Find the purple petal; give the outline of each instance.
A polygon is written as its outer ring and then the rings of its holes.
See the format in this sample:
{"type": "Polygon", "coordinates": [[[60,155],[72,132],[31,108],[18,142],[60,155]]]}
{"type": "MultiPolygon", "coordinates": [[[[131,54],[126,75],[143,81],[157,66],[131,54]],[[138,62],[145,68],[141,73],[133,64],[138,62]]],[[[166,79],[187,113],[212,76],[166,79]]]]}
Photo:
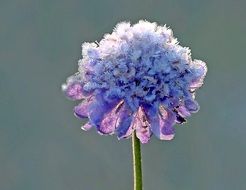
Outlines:
{"type": "Polygon", "coordinates": [[[83,118],[87,118],[88,116],[89,108],[93,101],[93,98],[91,97],[85,100],[81,103],[78,105],[74,107],[74,112],[75,116],[76,116],[83,119],[83,118]]]}
{"type": "Polygon", "coordinates": [[[147,122],[149,123],[151,131],[155,134],[154,135],[160,139],[161,138],[160,121],[158,111],[159,110],[154,107],[155,106],[152,106],[148,107],[144,107],[144,113],[146,114],[147,122]]]}
{"type": "Polygon", "coordinates": [[[100,131],[100,126],[102,121],[105,117],[105,115],[112,111],[113,108],[117,105],[116,102],[110,104],[105,102],[102,97],[103,96],[97,95],[95,98],[95,99],[88,108],[88,113],[89,119],[91,124],[97,127],[98,131],[103,133],[103,131],[100,131]]]}
{"type": "Polygon", "coordinates": [[[113,134],[116,128],[118,118],[121,112],[121,109],[123,105],[123,102],[120,102],[113,110],[106,114],[105,114],[104,118],[101,123],[99,127],[98,126],[98,131],[103,134],[113,134]]]}
{"type": "MultiPolygon", "coordinates": [[[[134,131],[133,127],[134,126],[130,125],[125,133],[125,134],[120,137],[118,136],[119,139],[126,138],[132,137],[131,136],[134,131]]],[[[132,123],[132,122],[131,121],[131,123],[132,123]]]]}
{"type": "Polygon", "coordinates": [[[161,132],[160,139],[163,140],[172,140],[174,138],[175,134],[174,124],[175,124],[176,117],[175,113],[169,110],[166,110],[162,107],[160,107],[160,128],[161,132]]]}
{"type": "Polygon", "coordinates": [[[145,114],[142,110],[141,107],[136,114],[132,123],[133,127],[132,128],[136,130],[136,135],[137,137],[143,144],[148,143],[152,134],[149,123],[148,124],[147,119],[145,114]]]}
{"type": "Polygon", "coordinates": [[[88,122],[80,128],[85,131],[86,131],[90,130],[93,126],[88,122]]]}
{"type": "Polygon", "coordinates": [[[199,104],[194,100],[192,99],[188,99],[184,101],[185,108],[189,111],[189,112],[194,113],[198,112],[200,107],[199,108],[199,104]]]}
{"type": "Polygon", "coordinates": [[[117,131],[117,135],[119,139],[126,138],[131,134],[132,130],[130,127],[132,122],[133,117],[133,113],[130,109],[126,104],[124,104],[120,111],[118,120],[116,128],[118,129],[116,129],[117,131]]]}
{"type": "Polygon", "coordinates": [[[187,110],[185,106],[179,106],[177,109],[177,110],[179,114],[180,115],[184,118],[191,116],[191,113],[187,110]]]}
{"type": "Polygon", "coordinates": [[[82,93],[83,88],[81,84],[77,82],[76,83],[72,83],[67,85],[68,86],[64,85],[63,87],[63,91],[64,90],[67,97],[73,100],[80,100],[84,98],[83,91],[82,93]]]}

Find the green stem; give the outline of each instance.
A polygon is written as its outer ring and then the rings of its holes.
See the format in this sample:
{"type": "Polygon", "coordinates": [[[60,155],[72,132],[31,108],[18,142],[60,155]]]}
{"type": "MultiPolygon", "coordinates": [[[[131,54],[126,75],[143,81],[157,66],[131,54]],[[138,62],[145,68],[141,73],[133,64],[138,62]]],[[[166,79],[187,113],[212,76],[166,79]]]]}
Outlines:
{"type": "Polygon", "coordinates": [[[134,190],[142,190],[142,176],[141,159],[141,148],[139,139],[136,136],[136,134],[135,131],[133,135],[132,133],[132,145],[133,161],[133,166],[134,182],[134,190]]]}

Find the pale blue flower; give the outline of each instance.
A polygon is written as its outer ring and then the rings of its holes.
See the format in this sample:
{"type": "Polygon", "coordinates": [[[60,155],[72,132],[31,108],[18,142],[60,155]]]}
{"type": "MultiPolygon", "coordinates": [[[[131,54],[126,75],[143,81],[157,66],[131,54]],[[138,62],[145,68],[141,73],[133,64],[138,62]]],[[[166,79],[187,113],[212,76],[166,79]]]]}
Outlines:
{"type": "Polygon", "coordinates": [[[195,99],[195,90],[201,87],[207,71],[206,64],[199,60],[192,60],[189,48],[180,46],[177,41],[173,36],[172,30],[164,26],[157,26],[156,23],[152,23],[145,21],[140,21],[136,24],[131,26],[130,23],[124,22],[117,25],[112,34],[106,34],[100,42],[92,43],[84,43],[82,46],[82,58],[79,62],[79,72],[68,78],[67,83],[63,85],[63,89],[68,97],[74,100],[82,100],[82,103],[75,107],[74,111],[76,116],[80,118],[89,118],[88,123],[82,127],[85,131],[94,126],[100,134],[112,134],[116,133],[119,139],[129,137],[134,130],[142,143],[147,143],[153,133],[157,137],[162,140],[171,140],[174,136],[175,130],[173,125],[185,123],[187,117],[199,110],[199,106],[195,99]]]}

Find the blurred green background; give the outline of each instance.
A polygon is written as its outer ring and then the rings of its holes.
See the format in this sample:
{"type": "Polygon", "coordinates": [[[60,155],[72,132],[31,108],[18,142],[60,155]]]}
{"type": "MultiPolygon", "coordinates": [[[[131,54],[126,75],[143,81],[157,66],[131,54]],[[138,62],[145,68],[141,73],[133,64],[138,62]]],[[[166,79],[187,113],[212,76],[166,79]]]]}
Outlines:
{"type": "Polygon", "coordinates": [[[190,46],[193,57],[208,62],[209,71],[203,88],[199,90],[197,98],[201,106],[200,112],[196,114],[182,127],[177,127],[177,132],[175,140],[170,142],[163,142],[153,138],[150,143],[143,146],[143,165],[145,190],[246,190],[246,154],[245,97],[246,93],[245,76],[246,65],[245,61],[246,27],[246,1],[242,0],[183,0],[126,0],[122,1],[110,0],[69,0],[0,0],[0,160],[0,190],[125,190],[132,189],[132,179],[131,148],[130,140],[118,141],[115,136],[111,137],[100,136],[93,130],[89,132],[83,132],[80,128],[82,122],[73,116],[72,109],[76,102],[69,101],[63,96],[60,87],[67,77],[77,71],[77,61],[81,56],[81,43],[85,41],[93,41],[101,39],[104,33],[110,32],[117,22],[127,20],[133,23],[143,19],[169,25],[183,46],[190,46]]]}

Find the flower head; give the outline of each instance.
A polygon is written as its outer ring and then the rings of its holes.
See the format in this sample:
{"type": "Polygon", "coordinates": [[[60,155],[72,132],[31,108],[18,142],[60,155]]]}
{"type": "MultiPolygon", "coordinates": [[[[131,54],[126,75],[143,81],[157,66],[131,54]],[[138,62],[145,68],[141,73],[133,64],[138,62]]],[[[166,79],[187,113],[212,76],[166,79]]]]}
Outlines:
{"type": "Polygon", "coordinates": [[[82,58],[79,62],[79,72],[68,78],[66,84],[63,85],[63,89],[68,97],[73,100],[83,100],[80,104],[74,108],[75,115],[80,118],[89,118],[89,121],[81,128],[85,130],[95,127],[100,134],[117,134],[119,139],[130,137],[134,130],[142,143],[147,143],[153,133],[157,137],[162,140],[171,140],[174,136],[175,130],[173,125],[185,123],[187,117],[199,110],[199,106],[195,99],[195,90],[202,86],[207,70],[206,64],[199,60],[192,60],[189,48],[180,46],[177,41],[173,36],[172,30],[164,26],[157,26],[156,23],[152,23],[145,21],[140,21],[136,24],[131,26],[130,23],[121,23],[117,25],[112,34],[106,34],[102,40],[98,43],[84,43],[82,46],[82,58]]]}

